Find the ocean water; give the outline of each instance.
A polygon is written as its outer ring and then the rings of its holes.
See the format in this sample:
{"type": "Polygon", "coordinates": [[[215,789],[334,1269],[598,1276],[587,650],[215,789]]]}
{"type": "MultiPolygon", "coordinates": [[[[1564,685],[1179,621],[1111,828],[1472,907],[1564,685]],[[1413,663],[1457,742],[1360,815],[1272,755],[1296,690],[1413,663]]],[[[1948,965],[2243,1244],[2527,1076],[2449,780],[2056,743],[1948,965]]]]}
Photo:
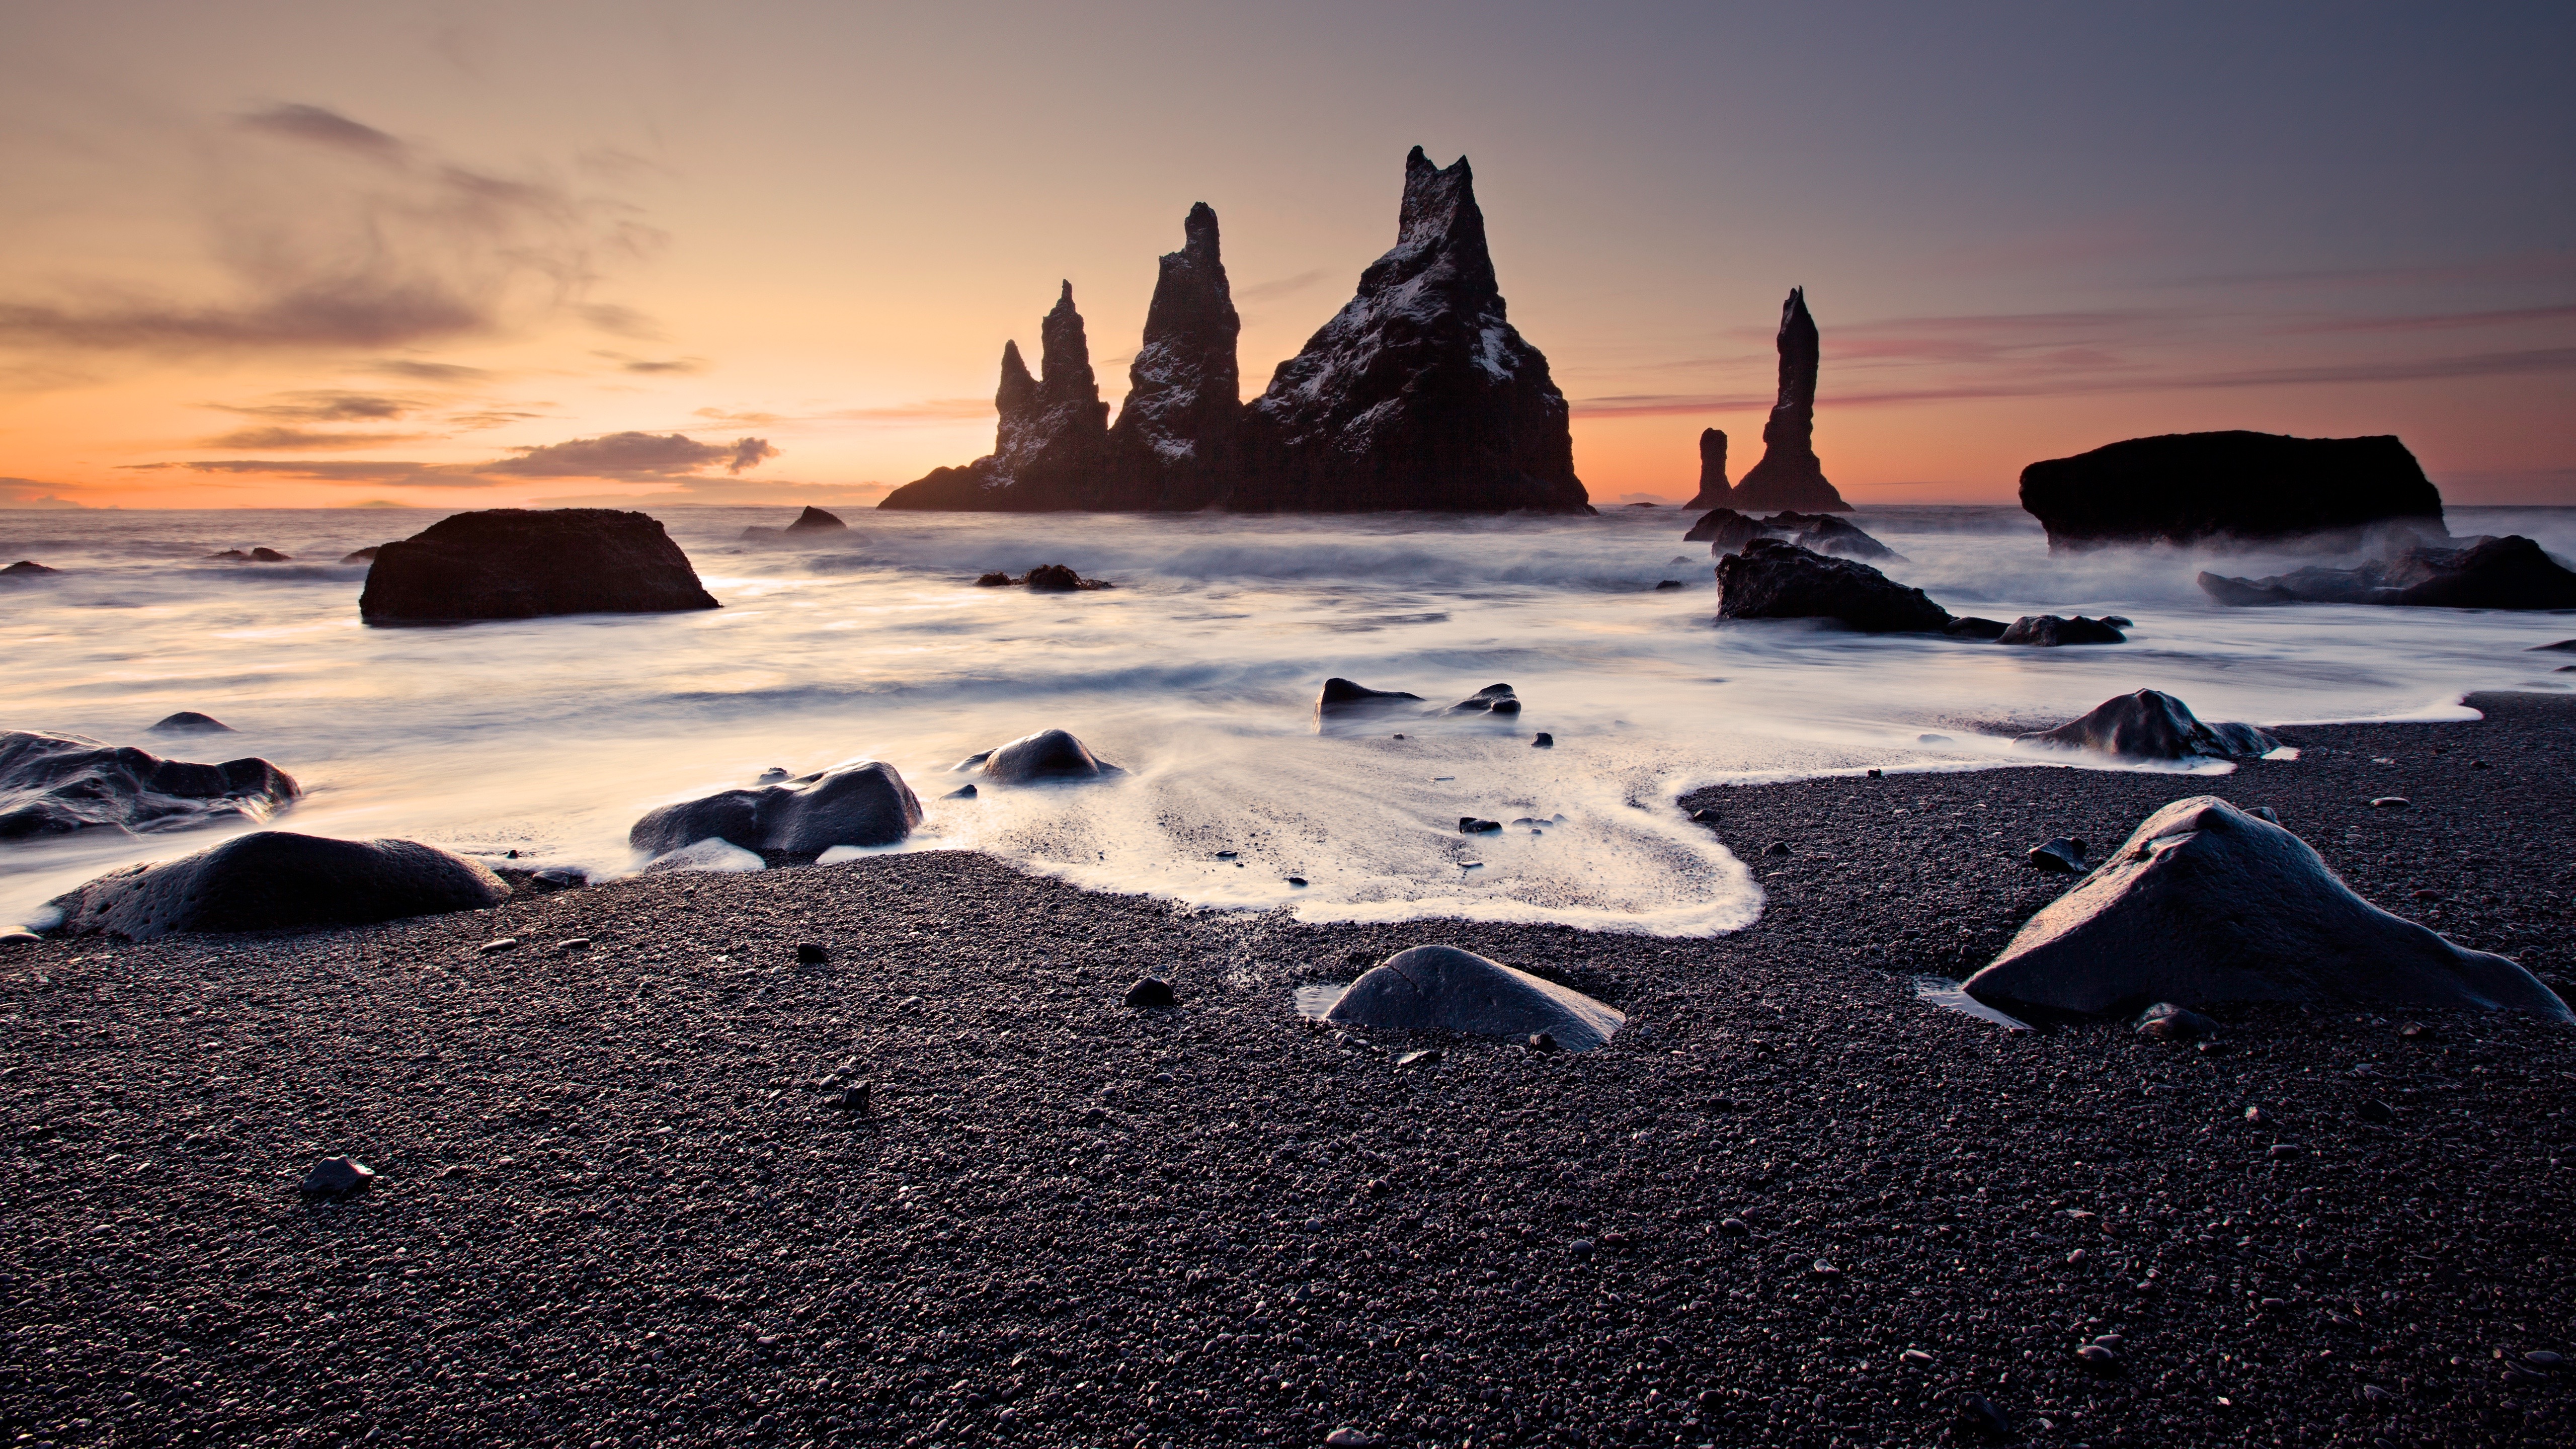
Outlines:
{"type": "MultiPolygon", "coordinates": [[[[850,513],[850,531],[801,544],[743,542],[745,525],[786,523],[783,509],[674,509],[660,514],[724,608],[701,613],[370,630],[355,612],[364,569],[334,559],[433,522],[436,512],[0,512],[0,561],[30,557],[65,571],[54,579],[0,582],[1,728],[67,731],[196,759],[265,755],[310,792],[274,823],[319,834],[404,837],[614,875],[640,866],[624,835],[647,808],[756,779],[873,757],[898,766],[929,816],[906,849],[968,847],[1088,886],[1325,920],[1483,917],[1689,937],[1740,928],[1762,907],[1755,877],[1673,803],[1699,784],[1848,772],[1972,769],[2033,758],[1977,726],[2052,724],[2140,686],[2176,692],[2205,717],[2267,723],[2464,718],[2471,689],[2571,687],[2532,646],[2576,635],[2576,617],[2328,606],[2222,610],[2193,586],[2199,567],[2254,575],[2313,560],[2158,549],[2051,558],[2037,524],[2014,508],[1865,508],[1857,521],[1908,559],[1885,569],[1961,614],[2123,613],[2136,623],[2126,646],[2035,650],[1773,623],[1716,625],[1707,546],[1681,542],[1689,514],[1620,508],[1593,519],[1014,516],[850,513]],[[1049,726],[1068,729],[1130,773],[1111,783],[946,795],[962,757],[1049,726]],[[1398,718],[1319,735],[1312,701],[1332,674],[1444,704],[1508,681],[1526,704],[1516,721],[1398,718]],[[1118,587],[1068,596],[971,587],[977,573],[1054,561],[1118,587]],[[240,734],[168,741],[145,727],[182,708],[217,715],[240,734]],[[287,565],[213,562],[205,554],[260,544],[294,555],[287,565]],[[1464,837],[1464,816],[1544,822],[1464,837]]],[[[45,899],[111,866],[190,852],[222,830],[131,837],[102,832],[0,846],[0,921],[36,920],[45,899]]],[[[2576,510],[2460,509],[2454,532],[2525,532],[2563,557],[2576,552],[2576,510]]]]}

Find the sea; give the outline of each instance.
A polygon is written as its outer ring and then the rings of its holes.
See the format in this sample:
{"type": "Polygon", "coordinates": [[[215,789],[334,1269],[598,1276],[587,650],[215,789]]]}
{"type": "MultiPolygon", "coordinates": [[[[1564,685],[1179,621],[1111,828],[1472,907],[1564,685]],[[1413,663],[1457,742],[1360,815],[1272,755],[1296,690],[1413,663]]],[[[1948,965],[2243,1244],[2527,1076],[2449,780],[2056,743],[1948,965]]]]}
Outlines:
{"type": "MultiPolygon", "coordinates": [[[[1882,568],[1961,615],[2116,614],[2133,620],[2126,645],[2032,649],[1920,636],[1866,636],[1800,622],[1718,623],[1709,548],[1682,540],[1692,515],[1672,508],[1607,508],[1597,517],[980,515],[851,511],[848,531],[785,541],[744,535],[789,522],[793,509],[677,507],[655,511],[723,607],[690,613],[371,629],[356,610],[367,566],[337,560],[435,521],[430,511],[0,511],[0,560],[35,559],[59,575],[0,582],[1,728],[73,733],[197,760],[265,756],[306,789],[270,826],[333,836],[414,838],[490,859],[616,876],[643,868],[628,827],[653,806],[863,759],[893,763],[923,800],[925,823],[899,850],[966,849],[1089,888],[1326,922],[1462,917],[1691,938],[1742,928],[1763,908],[1759,879],[1675,802],[1694,787],[1884,770],[1890,776],[2023,765],[2140,769],[2017,746],[2010,739],[2141,687],[2175,693],[2204,718],[2265,724],[2470,718],[2468,691],[2576,688],[2570,654],[2531,651],[2576,634],[2576,616],[2335,606],[2224,609],[2194,585],[2201,568],[2256,576],[2327,558],[2153,548],[2052,556],[2037,522],[2014,507],[1863,507],[1854,521],[1905,557],[1882,568]],[[1104,783],[951,793],[964,757],[1052,726],[1127,772],[1104,783]],[[1328,676],[1421,695],[1422,709],[1319,731],[1314,700],[1328,676]],[[1071,595],[974,586],[978,574],[1054,562],[1115,586],[1071,595]],[[1517,718],[1447,715],[1444,707],[1503,682],[1525,703],[1517,718]],[[171,738],[148,727],[182,709],[217,716],[237,734],[171,738]],[[257,545],[293,557],[270,565],[208,558],[257,545]],[[1501,833],[1461,834],[1462,817],[1506,823],[1501,833]]],[[[158,834],[97,831],[0,845],[0,922],[44,923],[47,899],[111,867],[191,853],[252,822],[158,834]]],[[[2451,509],[2453,533],[2526,533],[2563,559],[2576,555],[2576,509],[2451,509]]]]}

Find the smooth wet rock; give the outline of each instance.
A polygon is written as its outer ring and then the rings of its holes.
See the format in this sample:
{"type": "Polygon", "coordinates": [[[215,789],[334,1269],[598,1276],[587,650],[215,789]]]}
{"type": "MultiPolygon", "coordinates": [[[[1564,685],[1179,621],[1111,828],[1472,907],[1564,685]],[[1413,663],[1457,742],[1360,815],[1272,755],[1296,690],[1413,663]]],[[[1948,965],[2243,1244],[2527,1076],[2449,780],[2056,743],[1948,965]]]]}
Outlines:
{"type": "Polygon", "coordinates": [[[2046,873],[2083,874],[2091,868],[2085,863],[2085,842],[2079,839],[2053,838],[2041,845],[2030,848],[2025,857],[2032,866],[2046,873]]]}
{"type": "MultiPolygon", "coordinates": [[[[2138,1033],[2157,1040],[2174,1041],[2192,1041],[2211,1037],[2217,1030],[2217,1022],[2208,1016],[2172,1002],[2160,1002],[2150,1006],[2140,1015],[2137,1025],[2138,1033]]],[[[2248,1108],[2250,1120],[2256,1109],[2248,1108]]]]}
{"type": "Polygon", "coordinates": [[[1459,817],[1458,830],[1463,834],[1499,833],[1503,828],[1501,822],[1469,816],[1459,817]]]}
{"type": "Polygon", "coordinates": [[[1340,718],[1372,716],[1391,709],[1422,702],[1422,697],[1409,692],[1371,689],[1346,678],[1335,677],[1325,680],[1318,697],[1316,711],[1319,725],[1340,718]]]}
{"type": "Polygon", "coordinates": [[[2017,736],[2014,743],[2081,750],[2132,759],[2179,761],[2197,758],[2242,759],[2258,757],[2280,747],[2276,739],[2256,727],[2237,723],[2203,723],[2180,698],[2159,691],[2142,689],[2132,694],[2113,697],[2077,719],[2054,729],[2017,736]]]}
{"type": "Polygon", "coordinates": [[[1813,446],[1813,427],[1820,368],[1819,332],[1803,298],[1803,288],[1793,288],[1784,303],[1775,343],[1778,356],[1778,386],[1775,401],[1763,428],[1764,456],[1732,489],[1728,502],[1741,511],[1801,510],[1811,512],[1848,512],[1852,510],[1825,477],[1813,446]]]}
{"type": "Polygon", "coordinates": [[[2214,1002],[2268,1000],[2337,1005],[2348,1002],[2522,1010],[2576,1025],[2567,1005],[2522,966],[2504,957],[2463,949],[2421,925],[2387,913],[2358,896],[2297,836],[2212,795],[2177,800],[2154,813],[2089,878],[2033,916],[1997,958],[1963,985],[1978,1000],[2083,1013],[2114,1012],[2157,1001],[2214,1002]]]}
{"type": "Polygon", "coordinates": [[[977,786],[970,782],[947,793],[940,798],[949,799],[964,799],[969,800],[978,798],[979,793],[977,786]]]}
{"type": "Polygon", "coordinates": [[[1555,743],[1551,732],[1536,732],[1530,744],[1534,748],[1553,748],[1555,743]]]}
{"type": "Polygon", "coordinates": [[[806,535],[835,533],[847,530],[846,522],[833,513],[810,505],[803,508],[797,518],[783,527],[787,535],[806,535]]]}
{"type": "Polygon", "coordinates": [[[2349,568],[2313,566],[2282,575],[2258,579],[2227,577],[2206,571],[2197,576],[2200,588],[2218,602],[2233,606],[2321,603],[2512,610],[2576,609],[2576,572],[2561,566],[2528,537],[2482,538],[2464,546],[2416,545],[2392,557],[2349,568]]]}
{"type": "Polygon", "coordinates": [[[1511,686],[1505,682],[1484,687],[1474,695],[1449,707],[1451,714],[1474,713],[1517,714],[1522,707],[1511,686]]]}
{"type": "Polygon", "coordinates": [[[1048,564],[1033,567],[1022,582],[1034,592],[1068,592],[1102,590],[1110,587],[1108,583],[1083,577],[1068,565],[1048,564]]]}
{"type": "Polygon", "coordinates": [[[2105,621],[2078,616],[2068,618],[2052,615],[2022,616],[1994,640],[1999,644],[2041,647],[2126,643],[2125,635],[2105,621]]]}
{"type": "Polygon", "coordinates": [[[1972,616],[1953,618],[1941,631],[1947,636],[1990,642],[2001,639],[2011,627],[1999,621],[1972,616]]]}
{"type": "Polygon", "coordinates": [[[661,874],[695,872],[718,873],[746,873],[764,870],[767,863],[761,854],[718,838],[707,838],[663,853],[648,861],[640,874],[661,874]]]}
{"type": "Polygon", "coordinates": [[[819,965],[828,964],[831,958],[829,949],[823,943],[807,941],[798,943],[795,948],[795,956],[800,965],[819,965]]]}
{"type": "Polygon", "coordinates": [[[748,850],[812,856],[837,845],[876,846],[903,840],[923,819],[919,801],[893,765],[869,760],[757,788],[732,790],[659,808],[644,815],[630,828],[630,846],[657,856],[705,839],[720,839],[748,850]]]}
{"type": "Polygon", "coordinates": [[[661,523],[641,513],[578,507],[552,510],[498,509],[453,515],[405,540],[383,545],[369,570],[360,601],[361,618],[371,624],[457,622],[592,613],[644,613],[719,608],[661,523]]]}
{"type": "Polygon", "coordinates": [[[149,727],[156,733],[205,734],[233,733],[233,728],[209,715],[192,711],[180,711],[167,716],[149,727]]]}
{"type": "Polygon", "coordinates": [[[83,736],[27,731],[0,733],[0,840],[102,829],[149,833],[227,819],[264,820],[302,794],[298,783],[265,759],[245,758],[210,764],[170,760],[133,747],[115,747],[83,736]]]}
{"type": "Polygon", "coordinates": [[[1779,540],[1758,537],[1739,553],[1720,559],[1716,566],[1720,619],[1828,618],[1865,632],[1936,632],[1948,625],[1952,617],[1920,590],[1897,584],[1872,567],[1850,560],[1830,558],[1779,540]]]}
{"type": "Polygon", "coordinates": [[[262,831],[233,838],[204,851],[160,864],[129,866],[96,878],[48,903],[62,914],[56,935],[112,934],[141,942],[176,933],[316,930],[488,907],[509,898],[508,885],[479,863],[438,847],[402,840],[342,840],[281,831],[262,831]]]}
{"type": "Polygon", "coordinates": [[[303,1194],[333,1198],[346,1197],[362,1191],[374,1183],[378,1174],[357,1159],[345,1156],[322,1160],[311,1169],[303,1180],[300,1189],[303,1194]]]}
{"type": "Polygon", "coordinates": [[[1754,538],[1781,535],[1766,527],[1762,521],[1729,507],[1716,507],[1700,517],[1684,535],[1685,542],[1708,542],[1714,555],[1737,553],[1754,538]]]}
{"type": "Polygon", "coordinates": [[[1172,1007],[1177,1004],[1176,993],[1169,982],[1159,978],[1147,977],[1138,980],[1128,989],[1123,998],[1123,1003],[1126,1007],[1151,1009],[1172,1007]]]}
{"type": "Polygon", "coordinates": [[[2129,439],[2074,456],[2032,463],[2020,475],[2020,501],[2046,527],[2052,552],[2120,544],[2192,544],[2207,540],[2264,541],[2315,536],[2356,539],[2371,535],[2446,539],[2440,495],[2411,453],[2393,435],[2319,440],[2231,430],[2129,439]]]}
{"type": "Polygon", "coordinates": [[[19,560],[0,569],[0,576],[22,578],[58,575],[61,571],[31,560],[19,560]]]}
{"type": "Polygon", "coordinates": [[[2374,797],[2367,802],[2370,807],[2377,809],[2402,810],[2411,808],[2411,802],[2407,797],[2393,796],[2374,797]]]}
{"type": "Polygon", "coordinates": [[[1006,785],[1099,779],[1126,773],[1118,767],[1096,758],[1076,737],[1060,729],[1047,729],[1016,739],[989,752],[980,765],[982,776],[1006,785]]]}
{"type": "Polygon", "coordinates": [[[1550,1046],[1583,1052],[1604,1043],[1624,1025],[1625,1015],[1580,993],[1454,947],[1433,945],[1403,951],[1366,973],[1345,992],[1324,1019],[1336,1025],[1419,1031],[1447,1031],[1495,1037],[1550,1038],[1550,1046]]]}
{"type": "Polygon", "coordinates": [[[1783,511],[1766,518],[1755,518],[1731,508],[1717,508],[1704,515],[1685,536],[1685,541],[1707,541],[1715,557],[1738,552],[1754,538],[1765,537],[1780,539],[1818,553],[1854,558],[1904,562],[1904,558],[1849,521],[1833,514],[1783,511]]]}

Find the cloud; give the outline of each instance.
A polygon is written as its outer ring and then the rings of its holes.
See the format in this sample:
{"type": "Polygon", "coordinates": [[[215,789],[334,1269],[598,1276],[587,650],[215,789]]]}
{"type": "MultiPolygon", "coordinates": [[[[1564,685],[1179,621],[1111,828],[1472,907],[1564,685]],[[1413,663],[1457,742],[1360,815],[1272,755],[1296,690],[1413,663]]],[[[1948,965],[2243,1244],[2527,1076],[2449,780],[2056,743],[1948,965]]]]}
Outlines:
{"type": "Polygon", "coordinates": [[[206,404],[213,408],[242,415],[292,422],[382,421],[400,418],[426,405],[421,400],[376,394],[337,390],[308,390],[277,395],[275,400],[257,404],[206,404]]]}
{"type": "Polygon", "coordinates": [[[464,365],[409,359],[385,359],[368,364],[361,370],[431,382],[453,384],[495,381],[499,375],[487,370],[464,365]]]}
{"type": "Polygon", "coordinates": [[[678,480],[671,486],[644,491],[583,493],[547,497],[537,501],[548,506],[631,506],[642,502],[665,506],[741,506],[773,504],[788,508],[808,504],[827,507],[869,507],[891,492],[894,485],[878,482],[839,484],[709,477],[678,480]]]}
{"type": "MultiPolygon", "coordinates": [[[[99,283],[62,285],[49,294],[0,297],[0,347],[162,357],[410,347],[521,333],[571,309],[619,320],[637,315],[588,295],[614,265],[650,255],[664,240],[628,207],[578,193],[546,174],[502,175],[451,162],[326,107],[281,103],[208,136],[198,174],[213,268],[224,280],[193,295],[162,294],[99,283]]],[[[378,368],[425,379],[432,364],[394,362],[378,368]]]]}
{"type": "Polygon", "coordinates": [[[425,436],[414,433],[325,433],[284,426],[266,426],[242,429],[204,441],[200,446],[240,450],[299,449],[323,450],[368,448],[419,441],[425,436]]]}
{"type": "Polygon", "coordinates": [[[630,359],[623,361],[622,370],[634,374],[654,375],[661,374],[694,375],[707,371],[711,364],[704,358],[679,358],[670,360],[630,359]]]}
{"type": "Polygon", "coordinates": [[[1299,273],[1289,277],[1259,283],[1233,290],[1233,295],[1239,300],[1252,303],[1263,303],[1287,297],[1309,289],[1325,281],[1329,274],[1321,268],[1299,273]]]}
{"type": "Polygon", "coordinates": [[[574,311],[587,323],[598,330],[640,341],[659,341],[662,335],[652,319],[634,308],[612,303],[595,303],[578,306],[574,311]]]}
{"type": "Polygon", "coordinates": [[[991,418],[996,404],[988,397],[968,397],[925,400],[884,406],[838,409],[806,414],[784,414],[755,410],[737,411],[709,407],[697,409],[692,415],[729,426],[768,426],[817,422],[938,423],[991,418]]]}
{"type": "Polygon", "coordinates": [[[89,505],[61,497],[60,493],[73,490],[66,486],[20,477],[0,477],[0,508],[59,510],[84,508],[89,505]]]}
{"type": "Polygon", "coordinates": [[[630,431],[519,450],[517,457],[484,466],[480,471],[522,477],[590,477],[641,480],[683,477],[722,463],[730,473],[740,473],[778,452],[763,439],[744,438],[731,445],[701,443],[680,434],[659,435],[630,431]]]}
{"type": "Polygon", "coordinates": [[[339,484],[455,487],[493,487],[503,480],[482,477],[471,467],[454,469],[411,461],[327,461],[303,459],[229,459],[121,465],[124,471],[184,471],[208,474],[269,476],[339,484]]]}

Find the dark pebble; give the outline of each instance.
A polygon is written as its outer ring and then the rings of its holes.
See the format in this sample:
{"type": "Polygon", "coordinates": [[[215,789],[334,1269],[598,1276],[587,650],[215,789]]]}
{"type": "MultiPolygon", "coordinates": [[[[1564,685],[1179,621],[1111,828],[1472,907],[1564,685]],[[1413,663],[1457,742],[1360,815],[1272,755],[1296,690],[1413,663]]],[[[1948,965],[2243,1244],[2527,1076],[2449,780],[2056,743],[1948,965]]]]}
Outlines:
{"type": "Polygon", "coordinates": [[[348,1196],[363,1190],[375,1181],[377,1174],[364,1164],[351,1157],[323,1159],[313,1167],[301,1184],[301,1191],[305,1194],[335,1198],[348,1196]]]}
{"type": "Polygon", "coordinates": [[[1286,884],[1292,887],[1303,888],[1309,884],[1306,878],[1298,876],[1291,876],[1286,878],[1286,884]]]}
{"type": "Polygon", "coordinates": [[[2384,1124],[2393,1121],[2394,1113],[2390,1105],[2383,1101],[2373,1099],[2363,1101],[2356,1109],[2358,1115],[2365,1121],[2384,1124]]]}
{"type": "Polygon", "coordinates": [[[1529,1050],[1542,1054],[1555,1052],[1558,1048],[1558,1043],[1551,1033],[1540,1032],[1528,1037],[1527,1044],[1529,1050]]]}
{"type": "Polygon", "coordinates": [[[1957,1420],[1960,1427],[1974,1434],[1993,1440],[2009,1439],[2013,1432],[2011,1421],[2004,1411],[1984,1396],[1969,1393],[1961,1398],[1957,1420]]]}
{"type": "Polygon", "coordinates": [[[830,952],[824,945],[814,942],[801,942],[795,948],[796,958],[800,964],[819,965],[827,963],[830,959],[830,952]]]}
{"type": "Polygon", "coordinates": [[[1168,982],[1158,978],[1147,977],[1139,980],[1127,990],[1123,999],[1125,1005],[1132,1008],[1162,1008],[1176,1005],[1177,999],[1174,990],[1168,982]]]}
{"type": "Polygon", "coordinates": [[[1552,748],[1555,743],[1551,733],[1545,732],[1537,732],[1531,742],[1533,748],[1552,748]]]}
{"type": "Polygon", "coordinates": [[[2137,1031],[2158,1040],[2173,1041],[2189,1041],[2207,1037],[2216,1031],[2217,1023],[2207,1016],[2173,1003],[2159,1003],[2150,1007],[2141,1015],[2137,1031]]]}
{"type": "Polygon", "coordinates": [[[1727,1236],[1740,1237],[1748,1236],[1751,1231],[1750,1225],[1738,1217],[1727,1217],[1720,1222],[1719,1227],[1721,1232],[1727,1236]]]}
{"type": "Polygon", "coordinates": [[[2391,796],[2375,797],[2368,802],[2372,808],[2395,809],[2403,809],[2410,808],[2412,802],[2405,797],[2391,796]]]}
{"type": "Polygon", "coordinates": [[[978,788],[972,783],[968,783],[946,794],[943,798],[952,799],[973,799],[978,798],[978,788]]]}
{"type": "Polygon", "coordinates": [[[520,943],[516,938],[504,937],[482,943],[476,948],[477,954],[488,955],[516,950],[520,943]]]}
{"type": "Polygon", "coordinates": [[[1460,818],[1458,824],[1459,833],[1469,834],[1492,833],[1501,831],[1503,827],[1500,821],[1486,820],[1470,816],[1460,818]]]}

